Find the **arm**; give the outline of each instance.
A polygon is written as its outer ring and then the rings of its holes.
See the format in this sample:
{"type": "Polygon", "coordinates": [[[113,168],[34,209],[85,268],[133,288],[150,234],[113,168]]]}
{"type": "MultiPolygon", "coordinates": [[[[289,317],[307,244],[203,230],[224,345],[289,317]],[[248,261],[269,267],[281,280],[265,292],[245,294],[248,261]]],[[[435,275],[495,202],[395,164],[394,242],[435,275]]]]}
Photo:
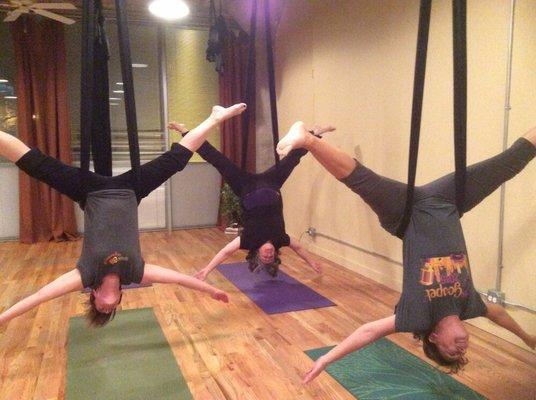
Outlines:
{"type": "Polygon", "coordinates": [[[297,241],[291,238],[289,247],[294,251],[313,269],[318,273],[322,273],[322,267],[312,258],[310,253],[297,241]]]}
{"type": "Polygon", "coordinates": [[[228,297],[226,293],[210,285],[195,278],[178,272],[174,270],[150,264],[146,264],[142,281],[142,283],[169,283],[178,284],[185,287],[210,294],[212,298],[227,303],[228,301],[228,297]]]}
{"type": "Polygon", "coordinates": [[[83,288],[81,276],[78,270],[74,269],[62,275],[33,294],[25,298],[14,305],[1,314],[0,315],[0,325],[5,323],[18,316],[23,314],[28,311],[46,301],[56,298],[73,291],[82,289],[83,288]]]}
{"type": "Polygon", "coordinates": [[[536,336],[532,336],[522,329],[520,325],[513,319],[505,309],[505,308],[499,305],[490,303],[486,303],[487,310],[486,317],[493,322],[506,329],[513,333],[523,340],[530,348],[534,350],[536,346],[536,336]]]}
{"type": "Polygon", "coordinates": [[[237,251],[240,247],[241,238],[238,236],[230,242],[221,250],[217,254],[210,262],[208,265],[194,275],[197,279],[201,280],[205,280],[207,276],[211,271],[237,251]]]}
{"type": "Polygon", "coordinates": [[[329,365],[350,353],[355,351],[385,336],[395,332],[395,315],[368,323],[362,326],[326,354],[318,359],[303,379],[303,383],[307,383],[315,378],[329,365]]]}

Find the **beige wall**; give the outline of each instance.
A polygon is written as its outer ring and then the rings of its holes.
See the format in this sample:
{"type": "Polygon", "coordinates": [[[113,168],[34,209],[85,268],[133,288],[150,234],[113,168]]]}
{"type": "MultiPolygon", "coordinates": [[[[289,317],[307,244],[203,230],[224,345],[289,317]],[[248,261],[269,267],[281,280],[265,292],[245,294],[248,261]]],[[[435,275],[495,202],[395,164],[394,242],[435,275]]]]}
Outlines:
{"type": "MultiPolygon", "coordinates": [[[[293,121],[300,119],[310,124],[335,124],[338,129],[328,140],[361,160],[379,173],[398,180],[406,181],[413,76],[419,1],[315,1],[293,0],[287,2],[278,32],[276,52],[280,129],[283,133],[293,121]]],[[[498,153],[502,147],[509,1],[468,1],[468,162],[473,163],[498,153]]],[[[309,156],[292,176],[284,189],[286,222],[289,233],[297,237],[311,225],[319,231],[401,262],[401,243],[380,228],[375,215],[352,193],[325,172],[309,156]]],[[[433,2],[417,185],[422,184],[453,171],[451,1],[433,2]]],[[[532,163],[525,171],[507,186],[505,227],[503,288],[509,300],[536,307],[535,273],[536,245],[533,232],[536,225],[536,163],[532,163]]],[[[510,143],[536,123],[536,112],[533,96],[536,91],[536,9],[532,0],[519,0],[517,5],[514,54],[510,143]]],[[[484,291],[494,286],[498,249],[499,215],[499,196],[498,191],[464,217],[463,223],[472,263],[473,278],[478,289],[484,291]]],[[[400,289],[402,273],[400,266],[321,238],[305,240],[313,251],[392,287],[400,289]]],[[[517,310],[514,314],[529,331],[536,332],[536,316],[517,310]]],[[[474,320],[486,329],[493,330],[481,321],[474,320]]]]}
{"type": "MultiPolygon", "coordinates": [[[[193,128],[203,121],[210,113],[213,106],[219,103],[219,94],[218,75],[215,69],[215,64],[207,61],[205,55],[205,51],[208,38],[208,30],[180,29],[168,28],[165,37],[166,49],[167,84],[168,98],[168,110],[169,120],[184,123],[189,129],[193,128]]],[[[208,139],[216,148],[220,148],[220,139],[219,130],[215,129],[208,139]]],[[[180,140],[178,134],[170,131],[171,142],[180,140]]],[[[191,161],[198,162],[203,161],[198,154],[194,154],[191,161]]]]}

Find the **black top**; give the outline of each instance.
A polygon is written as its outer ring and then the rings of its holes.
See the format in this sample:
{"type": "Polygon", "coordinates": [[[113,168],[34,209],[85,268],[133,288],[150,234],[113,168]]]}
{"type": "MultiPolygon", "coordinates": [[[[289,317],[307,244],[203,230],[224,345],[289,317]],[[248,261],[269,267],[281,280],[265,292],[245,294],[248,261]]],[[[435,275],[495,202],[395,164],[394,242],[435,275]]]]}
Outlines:
{"type": "Polygon", "coordinates": [[[428,197],[415,202],[411,219],[403,240],[404,273],[402,294],[395,311],[396,317],[396,331],[420,333],[430,330],[445,316],[458,315],[462,320],[481,316],[486,313],[486,307],[480,296],[473,286],[465,242],[461,225],[456,206],[450,202],[438,197],[428,197]]]}
{"type": "Polygon", "coordinates": [[[77,267],[81,274],[83,286],[95,288],[101,284],[103,276],[110,273],[117,273],[120,277],[121,285],[127,285],[133,283],[140,283],[144,273],[144,261],[141,255],[138,228],[137,199],[134,191],[126,189],[108,189],[89,193],[86,202],[84,212],[84,219],[85,229],[82,253],[77,263],[77,267]]]}
{"type": "Polygon", "coordinates": [[[278,190],[266,186],[262,186],[241,197],[241,201],[243,210],[243,221],[244,229],[241,234],[240,248],[247,250],[254,251],[261,247],[266,242],[270,241],[276,249],[290,244],[290,239],[285,230],[285,225],[283,215],[283,206],[281,194],[278,190]]]}

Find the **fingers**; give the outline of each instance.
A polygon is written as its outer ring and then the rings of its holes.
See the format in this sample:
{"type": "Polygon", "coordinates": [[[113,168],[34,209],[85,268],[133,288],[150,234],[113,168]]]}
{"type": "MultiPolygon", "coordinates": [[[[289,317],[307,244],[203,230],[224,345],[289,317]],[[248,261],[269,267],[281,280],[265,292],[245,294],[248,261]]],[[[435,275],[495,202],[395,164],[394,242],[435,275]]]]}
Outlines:
{"type": "Polygon", "coordinates": [[[206,272],[202,270],[194,274],[194,278],[198,279],[202,281],[204,281],[206,278],[206,272]]]}
{"type": "Polygon", "coordinates": [[[331,125],[323,126],[315,125],[313,129],[312,130],[314,134],[318,136],[322,136],[323,134],[331,132],[336,130],[336,127],[335,127],[331,125]]]}
{"type": "Polygon", "coordinates": [[[310,381],[314,379],[314,367],[308,371],[302,380],[302,383],[305,384],[309,383],[310,381]]]}
{"type": "Polygon", "coordinates": [[[168,129],[174,130],[178,132],[182,133],[186,132],[186,129],[185,124],[181,124],[176,122],[170,122],[168,125],[168,129]]]}

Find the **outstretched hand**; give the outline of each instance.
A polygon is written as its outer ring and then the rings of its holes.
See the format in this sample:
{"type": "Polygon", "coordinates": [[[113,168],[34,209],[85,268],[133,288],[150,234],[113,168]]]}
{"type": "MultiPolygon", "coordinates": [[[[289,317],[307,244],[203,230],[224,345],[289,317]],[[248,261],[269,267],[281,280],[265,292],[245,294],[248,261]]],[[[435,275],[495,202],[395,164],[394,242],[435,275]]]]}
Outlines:
{"type": "Polygon", "coordinates": [[[310,265],[313,270],[319,274],[322,274],[323,272],[323,268],[322,264],[316,262],[312,262],[310,265]]]}
{"type": "Polygon", "coordinates": [[[323,126],[315,125],[312,129],[312,131],[315,136],[319,136],[321,137],[324,135],[323,134],[331,132],[336,130],[336,128],[335,127],[331,125],[323,126]]]}
{"type": "Polygon", "coordinates": [[[306,374],[303,379],[302,382],[304,384],[308,383],[314,379],[323,371],[324,371],[327,366],[327,364],[323,361],[322,357],[318,359],[317,359],[313,366],[312,367],[306,374]]]}
{"type": "Polygon", "coordinates": [[[208,271],[205,269],[201,269],[201,270],[195,273],[194,276],[197,280],[198,279],[202,281],[205,281],[208,274],[208,271]]]}
{"type": "Polygon", "coordinates": [[[189,131],[188,130],[185,125],[185,124],[178,123],[173,121],[168,124],[168,129],[170,129],[178,132],[182,134],[183,134],[189,131]]]}
{"type": "Polygon", "coordinates": [[[211,296],[213,299],[227,303],[229,302],[228,294],[225,292],[220,290],[216,290],[211,296]]]}
{"type": "Polygon", "coordinates": [[[530,347],[533,351],[534,350],[536,349],[536,335],[531,335],[533,336],[529,336],[528,340],[525,341],[525,342],[529,348],[530,347]]]}

